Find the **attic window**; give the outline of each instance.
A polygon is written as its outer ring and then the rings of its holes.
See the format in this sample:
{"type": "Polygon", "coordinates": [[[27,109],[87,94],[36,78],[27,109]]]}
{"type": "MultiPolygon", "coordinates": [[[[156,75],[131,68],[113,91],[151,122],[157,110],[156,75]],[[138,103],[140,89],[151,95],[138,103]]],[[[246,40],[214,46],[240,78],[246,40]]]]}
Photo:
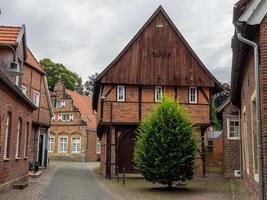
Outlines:
{"type": "Polygon", "coordinates": [[[163,28],[164,27],[163,24],[159,23],[161,24],[157,24],[156,27],[159,28],[163,28]]]}

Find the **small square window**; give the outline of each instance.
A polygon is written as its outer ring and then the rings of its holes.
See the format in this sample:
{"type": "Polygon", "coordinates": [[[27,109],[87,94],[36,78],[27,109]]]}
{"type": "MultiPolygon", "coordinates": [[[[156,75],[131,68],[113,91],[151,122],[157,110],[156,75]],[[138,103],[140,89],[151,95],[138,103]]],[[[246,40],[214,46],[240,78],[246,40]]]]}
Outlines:
{"type": "Polygon", "coordinates": [[[125,86],[119,85],[117,87],[117,101],[125,101],[125,86]]]}

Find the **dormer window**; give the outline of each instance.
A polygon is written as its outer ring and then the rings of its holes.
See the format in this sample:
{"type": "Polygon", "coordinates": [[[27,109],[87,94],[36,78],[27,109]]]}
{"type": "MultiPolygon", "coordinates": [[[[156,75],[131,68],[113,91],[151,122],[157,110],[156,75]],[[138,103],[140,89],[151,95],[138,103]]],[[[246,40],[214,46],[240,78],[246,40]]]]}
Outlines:
{"type": "Polygon", "coordinates": [[[162,90],[162,86],[155,86],[155,102],[161,102],[162,100],[163,93],[162,90]]]}
{"type": "Polygon", "coordinates": [[[198,97],[197,96],[197,87],[189,87],[189,103],[196,104],[197,102],[198,97]]]}
{"type": "Polygon", "coordinates": [[[121,85],[118,85],[117,88],[117,101],[125,101],[125,86],[121,85]]]}
{"type": "Polygon", "coordinates": [[[22,85],[21,88],[21,89],[24,95],[25,94],[26,95],[27,90],[26,86],[22,85]]]}
{"type": "Polygon", "coordinates": [[[40,93],[36,91],[34,91],[33,94],[33,102],[38,108],[40,104],[40,93]]]}

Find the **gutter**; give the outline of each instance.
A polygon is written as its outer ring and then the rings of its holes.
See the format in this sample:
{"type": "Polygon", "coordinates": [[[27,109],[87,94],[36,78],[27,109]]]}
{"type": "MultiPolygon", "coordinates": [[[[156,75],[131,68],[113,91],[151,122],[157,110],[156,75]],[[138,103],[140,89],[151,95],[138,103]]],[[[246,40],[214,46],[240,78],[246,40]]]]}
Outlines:
{"type": "Polygon", "coordinates": [[[238,29],[238,26],[243,25],[240,23],[235,23],[235,28],[238,40],[254,48],[254,55],[255,75],[256,95],[256,115],[257,129],[256,127],[257,133],[257,139],[258,147],[257,145],[258,161],[258,166],[259,184],[258,186],[259,200],[264,200],[264,195],[263,176],[263,165],[262,146],[262,138],[261,119],[261,114],[260,95],[260,79],[259,60],[259,52],[258,45],[254,42],[247,39],[243,37],[241,33],[238,29]]]}
{"type": "Polygon", "coordinates": [[[50,111],[50,116],[53,117],[54,115],[52,104],[50,95],[48,87],[47,79],[45,75],[44,77],[45,87],[47,95],[48,103],[50,111]]]}

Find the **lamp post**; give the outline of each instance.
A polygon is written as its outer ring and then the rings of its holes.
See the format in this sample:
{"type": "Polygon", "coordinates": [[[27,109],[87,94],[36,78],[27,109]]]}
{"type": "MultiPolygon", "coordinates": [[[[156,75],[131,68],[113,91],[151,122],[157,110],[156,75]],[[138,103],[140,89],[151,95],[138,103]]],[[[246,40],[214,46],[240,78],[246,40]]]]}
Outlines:
{"type": "MultiPolygon", "coordinates": [[[[110,116],[109,129],[108,142],[109,140],[108,147],[108,157],[107,155],[108,161],[108,168],[109,172],[108,177],[110,180],[112,176],[112,157],[111,159],[112,153],[111,154],[112,148],[112,146],[111,148],[112,144],[112,100],[110,103],[110,116]]],[[[102,95],[101,97],[102,103],[103,107],[102,105],[102,111],[100,112],[103,112],[104,105],[103,105],[106,99],[106,96],[102,95]]]]}
{"type": "Polygon", "coordinates": [[[10,48],[12,50],[13,54],[13,60],[10,65],[6,70],[3,70],[6,75],[12,80],[14,81],[15,78],[15,84],[16,82],[16,77],[20,75],[21,73],[19,68],[18,65],[16,57],[16,50],[10,45],[0,45],[0,48],[10,48]]]}

